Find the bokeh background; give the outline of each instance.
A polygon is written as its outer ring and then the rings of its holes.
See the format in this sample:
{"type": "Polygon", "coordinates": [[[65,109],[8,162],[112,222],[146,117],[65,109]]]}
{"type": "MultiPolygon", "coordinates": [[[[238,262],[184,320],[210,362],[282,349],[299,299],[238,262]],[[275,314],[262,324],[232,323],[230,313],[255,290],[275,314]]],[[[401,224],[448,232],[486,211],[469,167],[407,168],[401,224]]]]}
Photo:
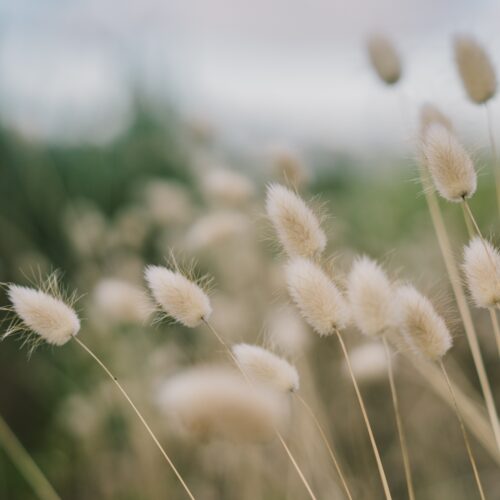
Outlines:
{"type": "MultiPolygon", "coordinates": [[[[276,445],[243,447],[230,443],[187,443],[174,433],[155,405],[155,387],[166,377],[196,363],[226,360],[208,334],[139,318],[110,318],[99,302],[98,285],[112,277],[143,288],[143,265],[162,263],[172,250],[184,260],[197,259],[199,272],[214,276],[213,300],[217,324],[230,341],[268,342],[276,312],[287,304],[280,267],[283,261],[264,218],[265,183],[283,178],[281,161],[286,153],[299,171],[298,189],[328,216],[329,250],[342,277],[358,252],[380,259],[395,278],[412,281],[435,300],[451,326],[456,339],[450,370],[481,408],[477,382],[415,169],[418,108],[426,100],[437,104],[452,120],[461,139],[474,154],[480,174],[478,192],[471,204],[484,232],[494,238],[498,225],[485,110],[467,101],[454,67],[451,44],[454,33],[474,33],[488,49],[494,63],[500,68],[500,5],[495,0],[359,0],[343,1],[139,0],[2,1],[0,7],[0,281],[26,284],[59,268],[65,286],[82,294],[78,307],[85,321],[82,335],[102,355],[143,406],[201,499],[306,498],[276,445]],[[403,61],[403,78],[396,87],[386,87],[376,78],[366,55],[366,38],[372,32],[385,32],[395,42],[403,61]],[[220,168],[242,174],[248,189],[240,198],[221,193],[207,179],[220,168]],[[241,217],[220,234],[194,232],[202,216],[222,212],[241,217]]],[[[65,499],[181,499],[184,495],[141,430],[98,370],[74,345],[39,349],[30,356],[17,340],[8,338],[0,344],[0,413],[65,499]]],[[[474,499],[474,483],[453,414],[411,367],[400,364],[397,376],[419,499],[474,499]]],[[[358,498],[382,498],[380,488],[356,404],[335,343],[318,339],[304,329],[295,344],[281,347],[299,365],[308,394],[330,430],[358,498]]],[[[385,377],[368,378],[364,390],[396,499],[405,498],[405,484],[385,377]]],[[[326,454],[301,418],[291,439],[324,499],[339,493],[326,454]]],[[[0,499],[36,498],[7,456],[0,451],[0,499]]],[[[477,313],[481,344],[495,395],[500,396],[499,364],[487,317],[477,313]]],[[[500,487],[497,464],[477,441],[473,441],[486,489],[494,493],[500,487]]],[[[458,254],[467,237],[458,206],[441,205],[458,254]]],[[[495,125],[500,123],[500,106],[497,98],[490,103],[495,125]]],[[[354,330],[347,340],[353,349],[365,342],[354,330]]]]}

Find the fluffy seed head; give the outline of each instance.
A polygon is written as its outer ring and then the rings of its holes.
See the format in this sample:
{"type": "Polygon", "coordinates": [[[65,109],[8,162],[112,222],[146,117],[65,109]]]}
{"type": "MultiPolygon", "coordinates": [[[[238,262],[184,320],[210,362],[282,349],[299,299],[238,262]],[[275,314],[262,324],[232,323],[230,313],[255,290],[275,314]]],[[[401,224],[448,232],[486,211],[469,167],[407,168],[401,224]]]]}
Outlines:
{"type": "Polygon", "coordinates": [[[272,312],[269,317],[267,329],[267,339],[273,348],[289,356],[297,356],[303,354],[308,347],[311,339],[310,331],[302,318],[293,306],[288,305],[284,307],[280,307],[272,312]]]}
{"type": "Polygon", "coordinates": [[[107,278],[100,281],[97,285],[94,292],[94,300],[99,310],[103,316],[113,323],[138,324],[144,323],[147,319],[152,309],[152,307],[145,293],[139,288],[125,281],[113,278],[107,278]]]}
{"type": "Polygon", "coordinates": [[[44,339],[47,343],[59,346],[64,344],[79,332],[80,328],[80,321],[75,311],[62,300],[42,291],[32,288],[12,284],[8,286],[8,295],[13,307],[13,309],[22,321],[22,325],[14,326],[8,334],[23,328],[34,332],[44,339]]]}
{"type": "Polygon", "coordinates": [[[443,357],[452,345],[452,339],[448,329],[442,317],[438,315],[430,301],[416,290],[413,286],[407,285],[400,287],[397,291],[397,297],[399,318],[398,325],[414,352],[434,361],[438,360],[443,357]]]}
{"type": "Polygon", "coordinates": [[[326,237],[315,214],[297,194],[281,185],[277,184],[270,184],[267,191],[266,208],[268,216],[273,224],[279,239],[285,250],[290,257],[312,257],[321,253],[326,245],[326,237]]]}
{"type": "Polygon", "coordinates": [[[221,211],[205,215],[196,221],[189,231],[187,237],[188,246],[194,250],[201,250],[208,247],[215,246],[220,243],[229,239],[243,235],[248,229],[248,220],[243,214],[230,211],[221,211]]]}
{"type": "Polygon", "coordinates": [[[293,392],[299,390],[299,376],[296,368],[284,359],[269,351],[259,346],[242,343],[232,347],[233,353],[239,364],[247,375],[256,380],[265,384],[268,384],[283,392],[293,392]]]}
{"type": "MultiPolygon", "coordinates": [[[[384,346],[379,342],[374,342],[359,346],[351,350],[349,357],[352,369],[358,381],[374,382],[378,380],[387,378],[387,371],[388,367],[387,358],[384,346]]],[[[344,372],[348,375],[347,367],[344,364],[344,372]]]]}
{"type": "Polygon", "coordinates": [[[288,417],[288,407],[283,395],[274,390],[267,389],[259,385],[250,386],[238,373],[224,368],[204,367],[189,370],[174,376],[163,385],[158,394],[158,401],[162,409],[181,424],[183,428],[196,438],[204,438],[217,437],[240,442],[264,441],[272,438],[276,427],[281,428],[288,417]]]}
{"type": "Polygon", "coordinates": [[[210,170],[202,179],[202,187],[206,196],[211,200],[226,205],[240,205],[248,202],[255,195],[255,187],[251,180],[240,173],[222,167],[218,167],[210,170]]]}
{"type": "Polygon", "coordinates": [[[209,299],[205,292],[195,283],[187,278],[178,271],[173,271],[162,266],[148,266],[145,271],[145,278],[153,296],[156,301],[168,315],[180,323],[188,327],[196,327],[204,320],[208,319],[212,311],[209,299]]]}
{"type": "Polygon", "coordinates": [[[435,123],[428,128],[425,140],[422,144],[423,157],[432,177],[437,190],[442,197],[453,202],[460,202],[465,198],[469,198],[474,194],[477,184],[477,178],[472,159],[453,133],[446,129],[443,125],[435,123]]]}
{"type": "Polygon", "coordinates": [[[306,184],[309,179],[309,173],[300,158],[292,150],[279,146],[274,148],[272,153],[273,167],[278,179],[288,185],[298,188],[306,184]]]}
{"type": "Polygon", "coordinates": [[[480,43],[472,37],[463,35],[455,37],[454,44],[454,51],[457,68],[465,90],[470,100],[478,104],[484,103],[495,95],[497,86],[497,80],[495,70],[488,54],[480,43]]]}
{"type": "Polygon", "coordinates": [[[361,257],[355,261],[348,278],[348,297],[354,322],[363,334],[370,336],[374,336],[382,334],[392,325],[394,313],[394,299],[392,286],[383,269],[374,261],[366,257],[361,257]]]}
{"type": "Polygon", "coordinates": [[[368,41],[368,51],[371,63],[378,75],[386,84],[391,85],[397,83],[401,77],[402,69],[400,58],[396,49],[392,42],[386,37],[382,35],[372,35],[368,41]]]}
{"type": "Polygon", "coordinates": [[[289,294],[304,318],[319,335],[330,335],[337,329],[341,330],[347,326],[350,314],[348,304],[336,286],[320,267],[307,259],[301,258],[295,258],[288,263],[286,269],[286,276],[289,294]]]}
{"type": "Polygon", "coordinates": [[[469,290],[474,301],[477,306],[486,308],[491,307],[497,307],[500,303],[500,253],[491,243],[479,237],[474,237],[464,249],[464,260],[463,267],[469,290]]]}
{"type": "Polygon", "coordinates": [[[422,141],[425,141],[426,134],[429,127],[434,124],[439,124],[446,128],[449,132],[453,133],[453,126],[451,120],[444,114],[434,105],[430,103],[425,103],[421,106],[420,111],[419,119],[420,125],[420,137],[422,141]]]}

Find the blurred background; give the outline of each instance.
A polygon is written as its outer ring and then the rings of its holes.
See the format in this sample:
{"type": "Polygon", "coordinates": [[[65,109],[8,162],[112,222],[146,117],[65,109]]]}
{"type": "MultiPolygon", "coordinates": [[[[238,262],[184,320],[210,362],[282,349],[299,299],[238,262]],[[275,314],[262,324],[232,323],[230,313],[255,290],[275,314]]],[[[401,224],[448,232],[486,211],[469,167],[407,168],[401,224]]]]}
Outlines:
{"type": "MultiPolygon", "coordinates": [[[[496,67],[500,67],[500,4],[494,0],[337,0],[328,1],[156,0],[2,1],[0,9],[0,281],[28,284],[58,268],[65,287],[82,295],[77,306],[85,323],[81,334],[103,356],[140,403],[200,499],[307,498],[275,443],[240,446],[234,443],[183,441],[155,404],[156,388],[167,377],[197,363],[226,362],[224,354],[203,329],[193,331],[153,321],[145,310],[143,266],[164,263],[172,250],[181,260],[196,259],[199,273],[213,276],[214,321],[229,340],[271,344],[299,365],[306,393],[331,433],[357,498],[382,498],[374,463],[336,343],[315,338],[288,309],[281,267],[283,261],[264,216],[265,184],[275,179],[290,183],[327,216],[328,250],[342,279],[356,254],[366,253],[384,263],[394,278],[412,281],[434,299],[451,326],[456,339],[450,370],[483,413],[475,372],[457,314],[418,178],[415,162],[419,105],[430,100],[450,117],[460,137],[475,156],[480,174],[478,192],[471,203],[485,234],[494,236],[498,229],[485,110],[467,100],[453,63],[452,36],[458,33],[474,34],[485,45],[496,67]],[[384,86],[370,66],[366,49],[368,35],[383,32],[395,43],[404,66],[401,81],[394,86],[384,86]]],[[[97,368],[73,344],[58,348],[43,346],[30,356],[17,340],[9,338],[0,344],[0,413],[64,499],[179,499],[185,496],[144,433],[97,368]]],[[[412,368],[400,363],[398,380],[418,499],[463,500],[475,497],[474,484],[454,415],[412,368]]],[[[368,375],[363,385],[395,499],[407,498],[386,377],[376,376],[368,375]]],[[[298,414],[290,440],[323,498],[343,498],[323,447],[298,414]]],[[[0,448],[0,499],[37,498],[0,448]]],[[[475,314],[487,367],[497,397],[500,389],[498,358],[486,316],[475,314]]],[[[478,441],[473,441],[486,489],[493,492],[500,487],[496,462],[478,441]]],[[[441,205],[458,254],[467,234],[458,206],[441,205]]],[[[500,122],[500,106],[497,98],[490,102],[496,136],[500,122]]],[[[366,343],[354,330],[347,341],[353,350],[366,343]]]]}

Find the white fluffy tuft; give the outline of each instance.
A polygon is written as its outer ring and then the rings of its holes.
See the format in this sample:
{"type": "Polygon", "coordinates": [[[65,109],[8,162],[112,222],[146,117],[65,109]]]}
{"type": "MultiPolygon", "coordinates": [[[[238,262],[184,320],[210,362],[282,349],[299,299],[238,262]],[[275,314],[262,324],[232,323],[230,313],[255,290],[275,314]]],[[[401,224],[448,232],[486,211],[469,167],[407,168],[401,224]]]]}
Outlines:
{"type": "Polygon", "coordinates": [[[153,308],[147,296],[143,290],[123,280],[112,278],[107,278],[99,281],[94,291],[94,300],[99,311],[102,315],[112,323],[122,324],[143,324],[148,318],[153,308]]]}
{"type": "Polygon", "coordinates": [[[497,80],[495,70],[488,54],[483,47],[477,40],[470,36],[461,35],[455,38],[454,45],[455,58],[458,71],[467,94],[470,100],[478,104],[484,103],[490,99],[495,95],[497,87],[497,80]]]}
{"type": "Polygon", "coordinates": [[[241,173],[220,167],[217,167],[210,170],[202,179],[202,187],[207,198],[224,205],[236,206],[247,203],[255,195],[255,187],[252,181],[241,173]]]}
{"type": "Polygon", "coordinates": [[[80,321],[75,311],[61,300],[47,293],[32,288],[11,284],[8,288],[8,295],[15,312],[21,319],[25,327],[34,332],[44,339],[47,343],[59,346],[63,345],[79,332],[80,328],[80,321]]]}
{"type": "Polygon", "coordinates": [[[419,292],[412,286],[407,285],[400,287],[397,291],[398,310],[399,316],[398,325],[413,351],[431,360],[435,361],[441,359],[452,346],[452,338],[446,325],[442,317],[438,315],[430,301],[419,292]]]}
{"type": "Polygon", "coordinates": [[[268,384],[283,392],[293,392],[299,390],[299,376],[296,368],[284,359],[269,351],[259,346],[242,343],[232,347],[233,353],[244,372],[253,379],[263,383],[268,384]]]}
{"type": "Polygon", "coordinates": [[[312,257],[321,254],[326,245],[326,237],[315,214],[297,194],[281,185],[274,183],[269,185],[267,192],[266,207],[267,213],[275,228],[279,239],[285,250],[290,257],[312,257]]]}
{"type": "Polygon", "coordinates": [[[319,335],[330,335],[337,329],[341,330],[347,326],[350,314],[348,304],[336,286],[320,267],[307,259],[297,258],[290,261],[286,267],[286,275],[289,293],[304,318],[319,335]]]}
{"type": "Polygon", "coordinates": [[[476,305],[483,308],[496,307],[500,304],[500,252],[489,242],[479,237],[474,237],[464,249],[464,260],[463,267],[468,287],[471,295],[476,305]]]}
{"type": "Polygon", "coordinates": [[[393,325],[394,307],[394,297],[393,288],[383,269],[374,261],[366,257],[361,257],[355,261],[348,278],[348,297],[354,322],[363,334],[370,336],[382,335],[393,325]]]}
{"type": "MultiPolygon", "coordinates": [[[[383,378],[384,382],[387,378],[388,362],[384,346],[379,342],[372,342],[356,347],[350,351],[349,357],[352,369],[358,381],[375,382],[383,378]]],[[[344,372],[348,376],[348,369],[344,363],[344,372]]]]}
{"type": "Polygon", "coordinates": [[[145,271],[145,277],[154,298],[167,314],[180,323],[188,327],[196,327],[204,320],[208,319],[212,311],[209,299],[205,292],[195,283],[184,276],[180,272],[171,270],[161,266],[148,266],[145,271]]]}
{"type": "Polygon", "coordinates": [[[287,419],[289,410],[287,403],[283,395],[274,390],[267,389],[259,385],[251,386],[235,371],[223,368],[209,367],[193,368],[177,375],[165,382],[158,395],[158,403],[165,412],[179,422],[185,430],[193,436],[202,439],[217,437],[239,442],[265,441],[273,438],[276,428],[281,428],[287,419]]]}
{"type": "Polygon", "coordinates": [[[435,123],[428,127],[425,139],[422,144],[423,157],[432,177],[437,190],[442,197],[453,202],[460,202],[465,198],[470,198],[476,190],[477,178],[472,159],[453,133],[441,124],[435,123]]]}

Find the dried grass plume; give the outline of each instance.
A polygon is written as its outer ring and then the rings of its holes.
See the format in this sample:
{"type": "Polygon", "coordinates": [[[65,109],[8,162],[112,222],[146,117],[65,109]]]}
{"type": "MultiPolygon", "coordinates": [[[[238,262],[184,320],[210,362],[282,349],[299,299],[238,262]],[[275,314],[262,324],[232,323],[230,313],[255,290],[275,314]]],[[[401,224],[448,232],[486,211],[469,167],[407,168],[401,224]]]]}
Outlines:
{"type": "Polygon", "coordinates": [[[187,278],[178,271],[174,271],[161,266],[148,266],[145,271],[145,277],[148,285],[155,300],[168,315],[180,323],[188,327],[197,327],[203,320],[207,320],[210,317],[212,310],[208,296],[197,284],[187,278]]]}
{"type": "Polygon", "coordinates": [[[393,43],[388,38],[383,35],[377,34],[379,35],[372,35],[368,41],[368,54],[373,67],[378,75],[386,84],[391,85],[398,82],[402,73],[402,67],[400,57],[393,43]]]}
{"type": "Polygon", "coordinates": [[[393,288],[383,269],[374,261],[366,257],[360,257],[354,263],[348,278],[348,287],[347,292],[353,320],[362,333],[368,336],[374,336],[383,334],[392,326],[394,313],[394,297],[393,288]]]}
{"type": "Polygon", "coordinates": [[[470,198],[476,190],[477,184],[477,175],[471,158],[456,136],[443,125],[435,123],[428,128],[425,140],[422,144],[423,157],[435,184],[436,188],[441,196],[449,201],[459,202],[466,198],[470,198]]]}
{"type": "Polygon", "coordinates": [[[478,104],[485,103],[495,95],[497,87],[497,81],[495,69],[489,56],[482,45],[474,37],[463,35],[455,37],[454,46],[455,60],[459,74],[466,92],[470,100],[478,104]]]}
{"type": "Polygon", "coordinates": [[[342,330],[348,325],[350,314],[347,302],[337,287],[318,265],[307,259],[297,258],[290,261],[286,267],[286,275],[289,294],[304,318],[317,333],[322,336],[334,333],[335,329],[342,330]]]}
{"type": "Polygon", "coordinates": [[[402,333],[406,338],[414,353],[421,355],[433,361],[440,360],[452,346],[452,338],[446,325],[443,319],[435,310],[431,302],[419,292],[412,285],[406,285],[401,287],[397,291],[397,304],[399,316],[398,325],[402,333]]]}
{"type": "Polygon", "coordinates": [[[476,305],[483,308],[496,307],[500,304],[500,252],[489,242],[479,237],[474,237],[464,249],[464,257],[463,268],[470,293],[476,305]]]}
{"type": "Polygon", "coordinates": [[[80,321],[74,309],[60,298],[41,290],[17,285],[11,283],[6,290],[13,310],[22,321],[18,322],[14,321],[5,336],[23,331],[32,331],[48,343],[59,346],[63,345],[80,331],[80,321]]]}
{"type": "Polygon", "coordinates": [[[315,214],[297,194],[281,185],[274,183],[269,185],[267,192],[266,207],[267,213],[287,254],[291,257],[313,257],[322,253],[326,245],[326,237],[315,214]]]}
{"type": "Polygon", "coordinates": [[[296,368],[284,359],[269,351],[259,346],[242,343],[232,347],[233,353],[239,364],[245,373],[253,379],[273,387],[284,392],[293,392],[299,390],[299,376],[296,368]]]}

